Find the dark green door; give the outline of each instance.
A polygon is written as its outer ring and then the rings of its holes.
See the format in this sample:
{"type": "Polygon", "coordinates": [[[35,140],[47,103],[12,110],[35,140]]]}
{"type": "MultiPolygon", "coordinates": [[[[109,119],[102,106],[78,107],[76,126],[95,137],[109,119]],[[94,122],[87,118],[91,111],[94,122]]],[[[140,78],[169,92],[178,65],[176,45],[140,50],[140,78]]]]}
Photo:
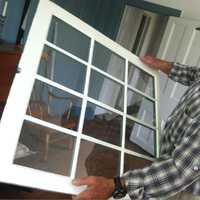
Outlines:
{"type": "MultiPolygon", "coordinates": [[[[60,6],[73,14],[107,36],[112,39],[115,40],[116,37],[118,32],[121,20],[125,6],[125,0],[51,0],[60,6]]],[[[27,35],[30,28],[35,11],[37,7],[38,0],[32,0],[31,3],[30,7],[30,11],[28,19],[28,24],[27,29],[25,32],[25,39],[27,35]]]]}

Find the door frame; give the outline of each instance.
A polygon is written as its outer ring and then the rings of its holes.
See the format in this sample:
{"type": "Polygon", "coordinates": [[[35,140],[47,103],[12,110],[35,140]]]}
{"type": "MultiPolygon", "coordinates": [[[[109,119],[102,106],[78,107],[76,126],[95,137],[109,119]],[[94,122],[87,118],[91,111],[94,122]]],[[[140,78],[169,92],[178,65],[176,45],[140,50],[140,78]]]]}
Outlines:
{"type": "Polygon", "coordinates": [[[145,1],[131,0],[126,0],[126,4],[130,6],[131,6],[142,9],[152,12],[162,15],[169,16],[180,17],[182,12],[181,10],[175,9],[170,7],[164,6],[157,4],[145,1]]]}

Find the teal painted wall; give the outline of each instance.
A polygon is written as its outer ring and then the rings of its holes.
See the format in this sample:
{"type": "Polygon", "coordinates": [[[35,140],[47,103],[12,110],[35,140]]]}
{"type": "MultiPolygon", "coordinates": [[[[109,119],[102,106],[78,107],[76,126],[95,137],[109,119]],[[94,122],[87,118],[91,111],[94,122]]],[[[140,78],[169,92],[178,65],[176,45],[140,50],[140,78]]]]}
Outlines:
{"type": "MultiPolygon", "coordinates": [[[[51,0],[54,2],[65,9],[81,19],[90,25],[110,38],[114,40],[116,38],[125,6],[125,1],[123,0],[69,0],[51,0]]],[[[38,1],[39,0],[32,0],[31,5],[31,11],[29,15],[28,22],[28,26],[26,31],[25,38],[26,38],[31,25],[34,14],[37,7],[38,1]]]]}
{"type": "Polygon", "coordinates": [[[5,40],[7,42],[11,43],[15,43],[16,41],[19,28],[21,20],[23,10],[25,3],[26,0],[9,0],[8,3],[8,5],[7,16],[5,20],[5,24],[3,27],[1,35],[1,39],[5,40]]]}
{"type": "MultiPolygon", "coordinates": [[[[105,35],[114,40],[116,38],[119,28],[121,20],[125,6],[125,1],[123,0],[67,0],[52,0],[57,4],[68,11],[87,23],[105,35]]],[[[71,68],[66,73],[65,70],[58,72],[62,77],[65,73],[65,77],[68,82],[71,80],[70,85],[75,84],[73,87],[77,88],[82,85],[80,85],[82,81],[74,82],[74,80],[84,80],[84,73],[77,73],[75,68],[71,68]],[[70,74],[74,74],[74,77],[70,76],[70,74]]],[[[30,11],[28,19],[28,25],[25,31],[25,37],[24,41],[26,40],[35,12],[37,8],[38,0],[32,0],[30,7],[30,11]]],[[[97,82],[96,80],[92,80],[93,83],[95,83],[95,87],[92,89],[92,93],[95,93],[96,90],[100,90],[103,84],[103,80],[97,82]]],[[[61,59],[58,60],[60,61],[56,63],[57,67],[64,64],[64,61],[61,59]]],[[[103,59],[109,63],[109,56],[103,59]]],[[[61,36],[59,38],[67,38],[61,36]]]]}

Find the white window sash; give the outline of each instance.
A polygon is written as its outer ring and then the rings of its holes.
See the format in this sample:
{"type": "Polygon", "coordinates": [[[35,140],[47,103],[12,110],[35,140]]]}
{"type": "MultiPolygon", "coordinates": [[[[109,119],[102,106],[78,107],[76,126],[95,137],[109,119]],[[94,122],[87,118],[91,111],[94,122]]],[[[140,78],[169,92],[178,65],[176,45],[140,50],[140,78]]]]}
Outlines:
{"type": "MultiPolygon", "coordinates": [[[[77,194],[85,188],[74,187],[71,183],[71,179],[75,177],[80,142],[82,138],[98,144],[101,144],[110,148],[119,150],[121,153],[120,173],[123,174],[124,158],[124,154],[126,153],[150,160],[153,160],[150,157],[125,149],[125,122],[127,117],[126,113],[127,101],[127,95],[128,81],[128,61],[138,66],[143,70],[153,76],[155,84],[155,98],[148,97],[155,101],[156,109],[156,127],[149,127],[156,130],[156,135],[157,141],[156,156],[159,157],[159,133],[158,110],[159,97],[158,90],[158,74],[143,64],[137,57],[127,50],[103,35],[79,19],[48,0],[40,0],[32,25],[25,48],[20,60],[19,67],[21,72],[16,74],[9,95],[0,124],[0,155],[1,159],[0,174],[0,181],[3,182],[58,192],[73,194],[77,194]],[[79,125],[74,158],[72,168],[71,177],[67,177],[51,173],[20,166],[13,164],[13,161],[20,133],[24,119],[49,127],[70,135],[76,135],[73,131],[68,130],[49,123],[38,120],[26,115],[26,110],[31,94],[35,79],[40,79],[55,85],[57,87],[73,94],[79,97],[83,98],[82,108],[79,125]],[[68,88],[66,88],[50,81],[41,76],[37,75],[37,71],[44,45],[45,44],[56,47],[56,46],[46,41],[47,36],[52,17],[53,16],[57,17],[91,38],[91,45],[88,63],[70,54],[70,56],[79,61],[87,65],[86,81],[84,93],[80,94],[68,88]],[[114,80],[116,79],[108,74],[99,70],[92,65],[92,57],[94,45],[94,40],[100,43],[125,59],[126,63],[125,68],[125,82],[117,81],[125,86],[124,105],[124,112],[119,111],[87,96],[89,85],[89,80],[91,69],[98,71],[101,73],[114,80]],[[117,113],[123,116],[123,125],[122,146],[118,147],[82,134],[82,130],[84,121],[84,114],[86,109],[86,105],[88,100],[104,108],[117,113]]],[[[129,118],[135,121],[148,126],[150,126],[139,120],[129,116],[129,118]]]]}

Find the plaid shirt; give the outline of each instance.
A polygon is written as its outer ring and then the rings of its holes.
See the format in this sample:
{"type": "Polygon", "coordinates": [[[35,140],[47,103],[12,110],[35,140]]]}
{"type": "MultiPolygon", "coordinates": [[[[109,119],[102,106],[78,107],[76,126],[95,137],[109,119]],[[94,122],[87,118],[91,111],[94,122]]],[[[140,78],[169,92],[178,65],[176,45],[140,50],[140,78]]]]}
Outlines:
{"type": "Polygon", "coordinates": [[[196,195],[200,195],[200,69],[193,67],[189,67],[176,63],[174,63],[169,76],[173,80],[190,87],[188,89],[184,94],[179,103],[168,118],[164,128],[161,140],[161,156],[151,166],[141,169],[129,171],[123,175],[129,196],[133,199],[141,200],[150,199],[165,199],[176,194],[177,193],[186,190],[191,192],[196,195]]]}

